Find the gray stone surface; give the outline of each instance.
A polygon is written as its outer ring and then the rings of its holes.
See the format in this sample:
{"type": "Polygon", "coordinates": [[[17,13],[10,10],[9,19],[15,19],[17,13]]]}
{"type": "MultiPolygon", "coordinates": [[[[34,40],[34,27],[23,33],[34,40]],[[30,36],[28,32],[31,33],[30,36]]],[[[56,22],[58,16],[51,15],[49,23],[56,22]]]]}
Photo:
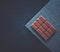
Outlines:
{"type": "Polygon", "coordinates": [[[46,46],[52,51],[50,52],[60,52],[60,0],[50,0],[37,14],[25,25],[33,34],[34,35],[46,46]],[[41,15],[45,17],[56,29],[56,32],[47,42],[45,41],[39,36],[38,35],[31,27],[31,25],[36,19],[37,18],[40,16],[41,16],[41,15]]]}

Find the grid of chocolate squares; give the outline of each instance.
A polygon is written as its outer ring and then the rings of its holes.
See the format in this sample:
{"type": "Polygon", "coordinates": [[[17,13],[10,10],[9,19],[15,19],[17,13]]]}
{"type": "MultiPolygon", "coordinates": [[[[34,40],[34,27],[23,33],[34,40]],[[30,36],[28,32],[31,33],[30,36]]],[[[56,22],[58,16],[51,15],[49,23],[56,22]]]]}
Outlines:
{"type": "Polygon", "coordinates": [[[50,24],[43,16],[41,16],[35,20],[32,24],[31,26],[42,38],[47,41],[56,31],[56,30],[52,24],[51,26],[51,22],[50,24]]]}

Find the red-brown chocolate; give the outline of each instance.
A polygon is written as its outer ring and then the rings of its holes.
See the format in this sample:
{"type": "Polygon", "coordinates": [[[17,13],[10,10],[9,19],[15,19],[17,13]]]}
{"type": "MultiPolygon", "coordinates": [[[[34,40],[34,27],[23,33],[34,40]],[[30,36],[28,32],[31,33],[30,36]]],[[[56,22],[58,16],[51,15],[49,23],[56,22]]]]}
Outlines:
{"type": "Polygon", "coordinates": [[[41,16],[35,20],[32,24],[31,26],[42,38],[47,41],[55,32],[56,30],[52,24],[51,26],[51,22],[50,24],[43,16],[41,16]]]}

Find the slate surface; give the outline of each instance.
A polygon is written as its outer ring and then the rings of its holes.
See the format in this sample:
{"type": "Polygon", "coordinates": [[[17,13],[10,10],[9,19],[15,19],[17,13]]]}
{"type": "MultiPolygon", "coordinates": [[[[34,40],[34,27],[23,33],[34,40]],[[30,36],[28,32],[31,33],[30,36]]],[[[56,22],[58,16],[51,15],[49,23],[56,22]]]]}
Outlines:
{"type": "Polygon", "coordinates": [[[53,52],[60,52],[60,0],[50,0],[47,5],[42,8],[29,22],[25,25],[33,34],[34,35],[45,45],[53,52]],[[45,17],[51,24],[54,24],[52,25],[56,28],[56,32],[52,38],[46,42],[40,37],[39,37],[35,31],[33,31],[30,25],[40,16],[41,16],[41,15],[45,17]]]}
{"type": "Polygon", "coordinates": [[[34,36],[33,36],[31,32],[27,30],[27,27],[26,29],[25,25],[27,22],[28,21],[43,7],[48,1],[49,0],[0,0],[0,52],[41,52],[39,51],[44,52],[46,52],[44,51],[49,52],[49,49],[45,46],[34,36]]]}

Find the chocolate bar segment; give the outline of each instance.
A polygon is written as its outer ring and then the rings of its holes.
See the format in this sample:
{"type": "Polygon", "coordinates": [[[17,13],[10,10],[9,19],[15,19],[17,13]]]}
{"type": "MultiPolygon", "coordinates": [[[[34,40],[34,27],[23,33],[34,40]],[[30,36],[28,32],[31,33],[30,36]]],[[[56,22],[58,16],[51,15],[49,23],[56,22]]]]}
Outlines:
{"type": "Polygon", "coordinates": [[[34,24],[38,27],[41,25],[36,21],[34,21],[34,24]]]}
{"type": "Polygon", "coordinates": [[[38,27],[34,25],[34,23],[30,26],[35,30],[39,29],[38,28],[38,27]]]}
{"type": "Polygon", "coordinates": [[[41,26],[38,28],[43,32],[47,31],[41,26]]]}
{"type": "Polygon", "coordinates": [[[42,20],[38,18],[37,21],[41,26],[43,24],[42,20]]]}
{"type": "Polygon", "coordinates": [[[40,16],[39,19],[44,23],[46,20],[43,16],[40,16]]]}
{"type": "Polygon", "coordinates": [[[45,22],[46,26],[50,28],[51,24],[47,21],[45,22]]]}
{"type": "Polygon", "coordinates": [[[41,37],[45,39],[46,40],[48,40],[48,38],[42,31],[38,29],[37,31],[41,37]]]}

